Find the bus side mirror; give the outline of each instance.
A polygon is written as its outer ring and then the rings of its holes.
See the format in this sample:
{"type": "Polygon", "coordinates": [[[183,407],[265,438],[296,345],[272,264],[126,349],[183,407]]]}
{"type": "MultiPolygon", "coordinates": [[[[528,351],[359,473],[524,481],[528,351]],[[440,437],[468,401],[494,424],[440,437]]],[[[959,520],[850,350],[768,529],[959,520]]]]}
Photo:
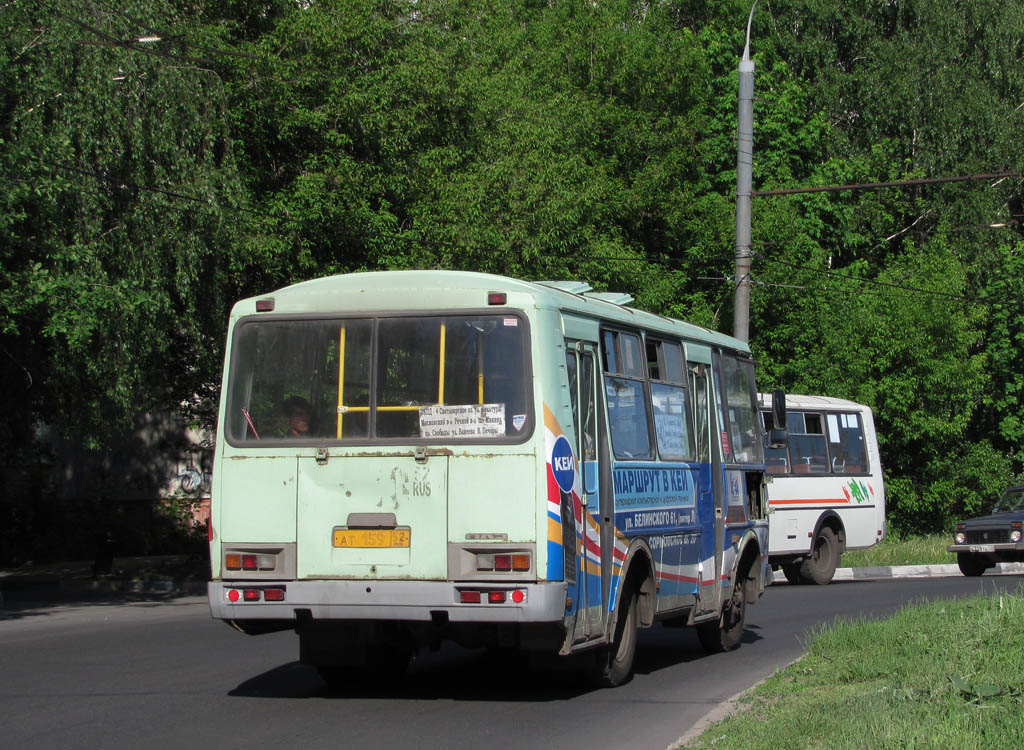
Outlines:
{"type": "Polygon", "coordinates": [[[774,427],[768,432],[768,447],[777,449],[786,447],[788,440],[787,432],[784,426],[786,425],[786,403],[784,390],[777,389],[772,392],[772,411],[774,427]],[[784,427],[777,427],[781,425],[784,427]]]}

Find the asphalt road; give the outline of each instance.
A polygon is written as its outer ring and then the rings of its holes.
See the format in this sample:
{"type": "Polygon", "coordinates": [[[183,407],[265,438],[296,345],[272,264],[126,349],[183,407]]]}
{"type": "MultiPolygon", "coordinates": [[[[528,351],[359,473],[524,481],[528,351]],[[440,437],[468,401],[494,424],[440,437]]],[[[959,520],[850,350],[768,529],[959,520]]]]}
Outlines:
{"type": "Polygon", "coordinates": [[[211,619],[204,599],[194,597],[145,602],[107,601],[83,605],[9,604],[0,613],[0,741],[4,747],[32,748],[267,748],[509,748],[571,746],[594,748],[667,748],[715,706],[800,656],[807,631],[835,619],[882,616],[915,599],[959,596],[996,589],[1016,591],[1024,581],[1022,576],[990,576],[974,579],[961,578],[837,582],[825,587],[773,586],[759,604],[749,609],[743,647],[732,653],[707,656],[691,631],[656,628],[641,633],[635,679],[615,690],[588,690],[564,659],[550,666],[449,648],[417,658],[404,681],[389,688],[357,688],[344,692],[329,692],[314,671],[297,663],[297,638],[289,632],[248,638],[211,619]]]}

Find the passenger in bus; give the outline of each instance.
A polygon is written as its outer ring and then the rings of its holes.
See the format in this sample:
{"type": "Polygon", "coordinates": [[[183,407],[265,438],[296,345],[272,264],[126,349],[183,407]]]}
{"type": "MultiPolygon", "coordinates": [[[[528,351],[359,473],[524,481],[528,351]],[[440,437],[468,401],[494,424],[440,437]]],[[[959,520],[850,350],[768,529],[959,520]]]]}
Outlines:
{"type": "Polygon", "coordinates": [[[294,396],[284,401],[284,410],[288,420],[288,430],[287,437],[307,437],[311,431],[312,415],[312,409],[308,401],[301,397],[294,396]]]}

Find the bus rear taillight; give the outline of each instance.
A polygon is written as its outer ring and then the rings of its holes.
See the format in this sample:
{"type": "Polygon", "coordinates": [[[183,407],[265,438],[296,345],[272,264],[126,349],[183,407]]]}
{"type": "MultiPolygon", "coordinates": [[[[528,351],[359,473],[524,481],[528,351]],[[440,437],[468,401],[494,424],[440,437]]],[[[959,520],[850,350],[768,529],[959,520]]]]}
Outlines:
{"type": "Polygon", "coordinates": [[[518,572],[527,572],[531,570],[531,555],[527,553],[501,553],[497,554],[476,554],[477,571],[518,572]]]}
{"type": "Polygon", "coordinates": [[[285,587],[278,587],[258,588],[248,587],[239,589],[228,589],[226,595],[229,602],[236,603],[240,601],[247,602],[257,602],[261,601],[272,602],[281,602],[285,601],[285,587]]]}
{"type": "Polygon", "coordinates": [[[511,590],[501,589],[478,590],[472,589],[459,589],[459,604],[504,604],[510,601],[516,604],[523,604],[526,599],[526,591],[522,589],[515,589],[511,590]]]}
{"type": "Polygon", "coordinates": [[[238,571],[239,570],[251,571],[266,570],[274,570],[276,567],[277,556],[272,554],[236,553],[226,553],[224,558],[225,562],[224,567],[228,570],[238,571]]]}

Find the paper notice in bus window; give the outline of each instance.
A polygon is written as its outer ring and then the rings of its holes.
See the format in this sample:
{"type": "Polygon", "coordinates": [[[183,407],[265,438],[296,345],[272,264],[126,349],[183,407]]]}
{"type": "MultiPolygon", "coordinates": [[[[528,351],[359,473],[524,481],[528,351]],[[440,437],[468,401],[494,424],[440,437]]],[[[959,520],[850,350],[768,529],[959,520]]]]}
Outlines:
{"type": "Polygon", "coordinates": [[[678,456],[687,455],[686,433],[681,414],[666,413],[655,415],[656,430],[660,449],[662,453],[678,456]]]}
{"type": "Polygon", "coordinates": [[[506,431],[505,424],[505,404],[483,404],[481,405],[438,405],[420,408],[419,413],[420,436],[424,438],[440,439],[491,438],[504,436],[506,431]]]}
{"type": "Polygon", "coordinates": [[[837,415],[833,414],[828,414],[827,419],[829,438],[830,442],[835,443],[840,443],[840,438],[837,415]]]}

